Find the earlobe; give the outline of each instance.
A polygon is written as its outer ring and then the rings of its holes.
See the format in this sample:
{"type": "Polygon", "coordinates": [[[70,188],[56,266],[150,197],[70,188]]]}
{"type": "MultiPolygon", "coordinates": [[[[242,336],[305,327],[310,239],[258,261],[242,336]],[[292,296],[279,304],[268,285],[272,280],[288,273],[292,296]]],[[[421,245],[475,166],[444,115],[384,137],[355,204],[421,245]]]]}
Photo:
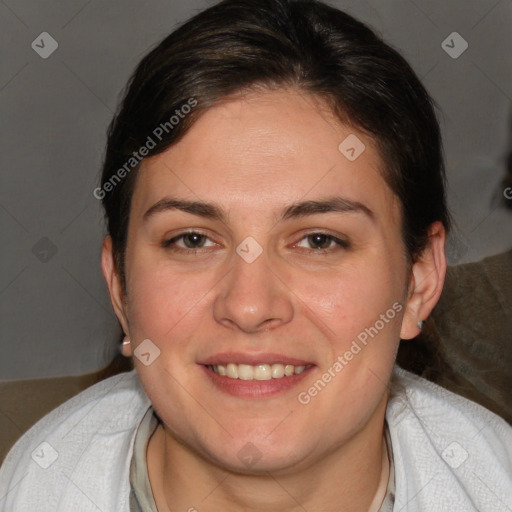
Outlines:
{"type": "Polygon", "coordinates": [[[408,298],[406,310],[402,322],[401,339],[411,339],[418,335],[421,330],[419,322],[424,322],[429,315],[441,296],[446,273],[446,259],[444,250],[446,235],[445,229],[441,222],[435,222],[429,228],[429,236],[427,244],[422,254],[413,265],[408,298]]]}
{"type": "Polygon", "coordinates": [[[123,356],[128,358],[132,356],[131,342],[127,335],[125,336],[121,344],[120,351],[123,356]]]}
{"type": "Polygon", "coordinates": [[[113,251],[112,241],[111,237],[107,235],[104,239],[102,247],[101,262],[101,267],[103,275],[107,285],[112,305],[115,313],[119,321],[124,332],[128,334],[128,323],[125,311],[125,306],[120,277],[115,266],[113,251]]]}

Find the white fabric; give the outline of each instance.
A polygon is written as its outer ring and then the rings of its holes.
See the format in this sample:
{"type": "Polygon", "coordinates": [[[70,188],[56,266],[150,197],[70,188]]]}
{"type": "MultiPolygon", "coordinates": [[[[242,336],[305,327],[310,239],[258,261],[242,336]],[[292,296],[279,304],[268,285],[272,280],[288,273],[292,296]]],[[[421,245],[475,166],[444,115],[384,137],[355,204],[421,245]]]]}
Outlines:
{"type": "Polygon", "coordinates": [[[158,512],[151,486],[147,464],[147,449],[150,439],[160,422],[155,413],[153,407],[150,407],[146,413],[138,429],[134,442],[134,451],[131,463],[130,472],[131,495],[130,504],[130,512],[158,512]]]}
{"type": "MultiPolygon", "coordinates": [[[[150,404],[133,370],[99,383],[76,396],[49,414],[23,435],[8,454],[0,471],[0,511],[5,512],[99,512],[129,512],[129,473],[136,431],[150,404]]],[[[390,432],[395,469],[395,512],[439,512],[447,511],[510,512],[512,508],[512,428],[502,419],[478,405],[396,367],[395,375],[398,386],[388,405],[386,416],[390,432]]]]}

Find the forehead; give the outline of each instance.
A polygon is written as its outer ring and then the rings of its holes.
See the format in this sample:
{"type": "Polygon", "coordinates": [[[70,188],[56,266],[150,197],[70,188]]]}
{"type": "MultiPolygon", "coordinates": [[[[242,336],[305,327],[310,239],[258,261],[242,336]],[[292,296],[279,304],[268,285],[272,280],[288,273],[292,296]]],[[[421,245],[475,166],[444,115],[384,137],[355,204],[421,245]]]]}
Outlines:
{"type": "Polygon", "coordinates": [[[223,101],[203,113],[180,141],[160,154],[144,160],[141,166],[132,205],[134,209],[148,207],[167,193],[189,199],[214,201],[231,208],[266,213],[300,199],[314,199],[328,195],[341,195],[355,201],[368,201],[378,208],[393,208],[394,196],[382,177],[383,162],[374,140],[353,127],[341,123],[321,99],[292,89],[251,93],[223,101]]]}

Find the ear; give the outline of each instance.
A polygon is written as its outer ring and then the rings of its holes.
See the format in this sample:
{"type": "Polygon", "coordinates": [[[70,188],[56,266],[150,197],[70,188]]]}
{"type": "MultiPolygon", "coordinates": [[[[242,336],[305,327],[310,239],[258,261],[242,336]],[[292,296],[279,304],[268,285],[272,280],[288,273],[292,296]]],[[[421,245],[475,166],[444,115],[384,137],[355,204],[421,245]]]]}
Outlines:
{"type": "Polygon", "coordinates": [[[418,335],[420,331],[417,323],[426,319],[440,298],[445,280],[447,266],[445,252],[446,230],[441,222],[435,222],[428,228],[428,241],[424,251],[412,267],[407,304],[402,322],[401,339],[411,339],[418,335]]]}
{"type": "MultiPolygon", "coordinates": [[[[122,290],[121,279],[116,269],[113,251],[113,246],[111,237],[107,235],[104,239],[102,247],[101,262],[101,269],[108,288],[111,302],[115,313],[121,325],[124,332],[129,336],[129,325],[126,314],[126,307],[124,299],[124,295],[122,290]]],[[[123,354],[128,358],[131,354],[131,349],[129,344],[123,344],[122,348],[123,354]]]]}

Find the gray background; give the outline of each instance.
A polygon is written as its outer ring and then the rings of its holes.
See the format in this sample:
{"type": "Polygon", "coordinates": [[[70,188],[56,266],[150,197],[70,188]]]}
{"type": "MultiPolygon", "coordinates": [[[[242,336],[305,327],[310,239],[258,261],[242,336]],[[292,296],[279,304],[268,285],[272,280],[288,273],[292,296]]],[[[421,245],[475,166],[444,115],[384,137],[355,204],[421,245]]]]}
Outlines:
{"type": "MultiPolygon", "coordinates": [[[[81,374],[104,367],[116,353],[118,330],[100,270],[100,249],[104,229],[100,205],[91,192],[97,185],[105,142],[105,132],[126,81],[140,58],[183,20],[213,2],[157,0],[108,2],[104,0],[49,1],[9,0],[0,2],[2,49],[0,93],[2,127],[1,146],[0,230],[3,248],[0,265],[0,380],[7,380],[81,374]],[[30,45],[43,32],[47,32],[59,43],[56,51],[44,60],[30,45]]],[[[499,206],[500,183],[505,171],[505,158],[509,145],[509,118],[512,93],[512,0],[433,0],[361,0],[329,2],[368,22],[409,60],[441,107],[449,181],[449,202],[459,227],[447,250],[450,263],[471,262],[512,247],[512,215],[499,206]],[[469,48],[455,60],[440,45],[455,30],[469,43],[469,48]]]]}

